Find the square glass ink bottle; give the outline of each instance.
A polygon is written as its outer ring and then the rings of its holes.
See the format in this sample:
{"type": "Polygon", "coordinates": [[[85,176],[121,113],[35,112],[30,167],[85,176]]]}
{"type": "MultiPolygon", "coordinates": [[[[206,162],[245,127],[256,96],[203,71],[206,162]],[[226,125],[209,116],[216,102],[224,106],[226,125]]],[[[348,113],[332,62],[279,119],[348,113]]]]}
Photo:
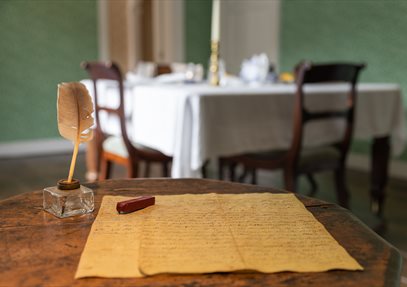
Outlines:
{"type": "Polygon", "coordinates": [[[80,184],[78,180],[74,179],[69,183],[65,180],[59,180],[56,186],[44,188],[43,193],[43,206],[44,210],[59,218],[64,218],[77,215],[80,215],[92,212],[94,209],[94,195],[92,190],[80,184]]]}

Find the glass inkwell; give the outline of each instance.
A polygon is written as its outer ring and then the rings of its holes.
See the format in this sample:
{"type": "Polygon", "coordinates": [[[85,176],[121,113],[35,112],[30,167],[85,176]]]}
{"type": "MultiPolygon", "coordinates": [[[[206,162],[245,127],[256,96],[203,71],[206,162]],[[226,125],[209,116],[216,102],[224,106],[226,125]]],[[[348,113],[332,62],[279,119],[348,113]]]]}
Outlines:
{"type": "Polygon", "coordinates": [[[58,100],[57,104],[58,122],[58,128],[61,136],[73,142],[74,144],[74,149],[70,167],[68,179],[63,179],[58,181],[57,186],[47,187],[43,189],[43,209],[48,212],[59,218],[63,218],[90,213],[94,210],[94,195],[92,190],[80,184],[79,180],[73,179],[73,175],[80,143],[88,141],[92,139],[93,133],[91,128],[94,124],[94,120],[92,116],[93,110],[93,103],[87,89],[82,83],[75,82],[69,83],[62,83],[58,85],[58,100]]]}
{"type": "Polygon", "coordinates": [[[43,209],[57,217],[62,218],[89,213],[94,210],[94,195],[92,190],[80,184],[78,179],[74,179],[69,183],[65,180],[59,180],[56,186],[44,188],[43,193],[43,209]]]}

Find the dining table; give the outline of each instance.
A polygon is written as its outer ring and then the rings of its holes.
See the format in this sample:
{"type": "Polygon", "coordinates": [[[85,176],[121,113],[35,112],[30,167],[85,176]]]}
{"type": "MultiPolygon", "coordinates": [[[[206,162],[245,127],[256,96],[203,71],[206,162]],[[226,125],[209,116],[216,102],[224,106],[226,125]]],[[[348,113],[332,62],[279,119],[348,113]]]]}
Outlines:
{"type": "MultiPolygon", "coordinates": [[[[177,178],[202,178],[201,168],[206,161],[219,157],[251,152],[278,149],[288,149],[292,138],[294,97],[296,90],[295,84],[277,83],[251,85],[247,84],[212,86],[206,83],[187,83],[183,82],[165,83],[152,81],[148,83],[135,83],[125,81],[125,110],[128,123],[128,132],[135,142],[156,149],[173,158],[170,177],[177,178]]],[[[388,172],[388,167],[391,156],[401,154],[405,146],[407,139],[402,93],[399,85],[391,83],[358,83],[357,88],[357,98],[355,116],[354,139],[371,142],[371,208],[377,214],[382,216],[388,172]]],[[[342,84],[325,84],[306,86],[306,104],[311,110],[345,106],[347,98],[342,96],[349,90],[349,86],[342,84]]],[[[314,146],[335,141],[343,135],[343,122],[336,120],[310,125],[305,132],[305,146],[314,146]]],[[[99,103],[114,107],[118,105],[117,84],[107,81],[98,81],[100,98],[99,103]]],[[[120,134],[118,118],[101,117],[112,134],[120,134]]],[[[83,82],[93,95],[93,84],[88,80],[83,82]]]]}
{"type": "MultiPolygon", "coordinates": [[[[0,280],[0,286],[158,286],[316,286],[399,286],[402,267],[402,256],[398,250],[370,229],[349,211],[335,204],[297,194],[295,195],[304,206],[325,228],[330,234],[364,269],[359,271],[333,270],[322,272],[290,272],[264,273],[252,271],[240,272],[222,272],[195,274],[162,274],[140,278],[113,278],[93,277],[74,279],[76,269],[93,223],[98,215],[103,197],[107,195],[114,195],[134,197],[148,195],[205,194],[212,193],[221,194],[288,193],[274,188],[206,179],[120,179],[86,183],[82,183],[94,192],[95,209],[93,213],[60,219],[43,210],[42,205],[43,197],[42,190],[35,190],[0,200],[0,280]]],[[[120,244],[120,240],[114,244],[120,244]]],[[[115,262],[121,261],[116,258],[115,262]]]]}

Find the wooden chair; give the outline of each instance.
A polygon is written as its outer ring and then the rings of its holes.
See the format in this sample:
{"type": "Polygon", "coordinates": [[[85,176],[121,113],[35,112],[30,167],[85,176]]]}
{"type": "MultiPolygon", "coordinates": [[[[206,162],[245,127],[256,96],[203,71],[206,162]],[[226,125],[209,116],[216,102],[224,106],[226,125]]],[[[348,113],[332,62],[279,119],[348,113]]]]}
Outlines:
{"type": "Polygon", "coordinates": [[[171,65],[169,64],[159,63],[158,65],[157,63],[156,72],[157,77],[158,75],[167,74],[172,72],[171,65]]]}
{"type": "Polygon", "coordinates": [[[126,127],[124,94],[122,73],[119,68],[115,63],[107,62],[84,62],[80,64],[88,73],[94,84],[94,93],[96,128],[96,139],[99,162],[99,180],[103,180],[110,177],[112,164],[116,163],[127,167],[128,175],[130,178],[138,177],[140,161],[146,164],[144,176],[149,178],[150,172],[150,163],[160,163],[162,167],[163,176],[168,178],[169,174],[168,165],[172,161],[172,157],[167,156],[156,150],[138,144],[132,141],[128,135],[126,127]],[[119,106],[116,108],[110,108],[99,105],[98,96],[97,81],[103,79],[112,80],[117,82],[117,86],[119,94],[119,106]],[[119,117],[121,132],[121,137],[106,134],[100,119],[101,111],[119,117]]]}
{"type": "Polygon", "coordinates": [[[219,178],[224,179],[223,171],[225,166],[229,167],[231,180],[235,181],[235,169],[237,165],[244,165],[244,174],[240,177],[241,181],[249,171],[252,175],[252,183],[256,184],[256,169],[272,170],[277,169],[283,169],[285,189],[297,192],[298,175],[306,174],[315,190],[316,184],[312,174],[321,171],[330,170],[334,171],[336,191],[339,203],[344,207],[348,207],[348,193],[345,181],[345,163],[351,141],[353,130],[356,96],[356,84],[360,70],[364,68],[363,64],[334,63],[330,64],[313,64],[309,62],[302,62],[296,69],[296,91],[294,109],[294,126],[291,147],[287,150],[275,150],[267,152],[251,153],[227,157],[220,157],[219,162],[219,178]],[[347,106],[342,110],[329,110],[321,112],[311,112],[306,108],[304,103],[305,99],[304,86],[319,83],[347,83],[351,86],[347,98],[347,106]],[[306,124],[312,121],[327,120],[341,117],[345,122],[345,131],[340,141],[324,146],[312,148],[303,148],[304,129],[306,124]]]}

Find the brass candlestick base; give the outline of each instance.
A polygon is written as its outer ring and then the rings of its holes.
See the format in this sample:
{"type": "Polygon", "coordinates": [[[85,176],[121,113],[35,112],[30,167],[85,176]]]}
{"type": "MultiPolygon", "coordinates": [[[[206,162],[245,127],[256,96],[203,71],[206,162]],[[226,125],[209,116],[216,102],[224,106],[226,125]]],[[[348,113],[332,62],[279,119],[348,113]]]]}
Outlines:
{"type": "Polygon", "coordinates": [[[219,73],[219,41],[211,41],[211,47],[210,66],[210,84],[214,86],[219,86],[220,82],[219,73]]]}

